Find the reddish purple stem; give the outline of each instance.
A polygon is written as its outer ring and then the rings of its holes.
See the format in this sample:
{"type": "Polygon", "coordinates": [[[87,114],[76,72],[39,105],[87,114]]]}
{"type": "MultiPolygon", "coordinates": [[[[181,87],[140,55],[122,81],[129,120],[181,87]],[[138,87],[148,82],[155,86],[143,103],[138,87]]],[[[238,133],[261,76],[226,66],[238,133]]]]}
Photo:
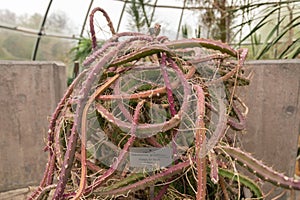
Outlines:
{"type": "Polygon", "coordinates": [[[168,100],[170,108],[171,115],[173,118],[176,114],[177,113],[175,109],[174,99],[170,82],[167,72],[166,67],[167,69],[166,62],[166,57],[165,53],[162,53],[161,62],[161,69],[165,84],[167,93],[168,100]]]}
{"type": "Polygon", "coordinates": [[[93,9],[90,15],[90,29],[92,40],[92,47],[94,51],[97,47],[97,42],[94,26],[94,14],[98,11],[102,12],[108,23],[108,25],[112,34],[114,35],[115,33],[115,31],[109,16],[108,15],[105,10],[99,7],[97,7],[93,9]]]}
{"type": "MultiPolygon", "coordinates": [[[[124,159],[129,149],[133,144],[136,138],[136,131],[138,123],[139,115],[140,115],[140,111],[145,101],[143,100],[139,102],[135,110],[134,114],[131,128],[130,133],[131,136],[126,143],[120,153],[118,157],[108,170],[101,176],[97,178],[93,184],[86,188],[86,189],[84,192],[85,196],[86,195],[90,193],[95,189],[98,187],[108,178],[115,172],[120,164],[124,159]]],[[[76,194],[73,192],[74,193],[66,194],[65,197],[67,197],[72,196],[76,194]]]]}

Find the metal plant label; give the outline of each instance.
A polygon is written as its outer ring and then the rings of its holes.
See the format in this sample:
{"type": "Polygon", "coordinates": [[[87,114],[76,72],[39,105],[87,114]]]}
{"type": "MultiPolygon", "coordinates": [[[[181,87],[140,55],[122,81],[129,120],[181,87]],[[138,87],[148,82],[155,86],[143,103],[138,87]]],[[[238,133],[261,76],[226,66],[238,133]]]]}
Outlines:
{"type": "Polygon", "coordinates": [[[153,171],[161,169],[166,167],[172,164],[173,161],[172,150],[171,148],[165,148],[145,147],[131,147],[129,150],[130,167],[135,169],[139,171],[146,171],[144,170],[150,171],[148,170],[153,171]]]}

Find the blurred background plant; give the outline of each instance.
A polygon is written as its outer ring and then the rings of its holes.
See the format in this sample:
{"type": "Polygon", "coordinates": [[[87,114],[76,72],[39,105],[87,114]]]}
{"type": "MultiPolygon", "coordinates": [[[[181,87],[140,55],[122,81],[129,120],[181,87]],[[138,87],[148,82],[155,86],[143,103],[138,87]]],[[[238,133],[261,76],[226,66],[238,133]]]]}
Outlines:
{"type": "MultiPolygon", "coordinates": [[[[241,46],[248,47],[250,51],[249,59],[287,59],[298,58],[300,51],[299,43],[300,37],[299,29],[300,7],[300,2],[291,0],[266,1],[248,0],[235,1],[223,0],[204,1],[194,0],[188,0],[188,4],[204,8],[198,13],[199,19],[199,27],[201,27],[201,37],[205,37],[209,38],[218,39],[236,46],[241,46]]],[[[194,29],[197,33],[200,30],[194,29]]]]}
{"type": "Polygon", "coordinates": [[[146,0],[132,0],[128,7],[127,6],[126,12],[131,16],[131,20],[128,22],[129,26],[129,28],[133,31],[141,32],[143,27],[149,29],[153,20],[154,8],[149,8],[149,7],[145,5],[150,3],[150,0],[144,1],[146,0]]]}
{"type": "MultiPolygon", "coordinates": [[[[184,4],[184,9],[191,10],[197,22],[193,27],[187,23],[181,24],[178,30],[180,30],[177,39],[181,38],[198,37],[209,38],[225,42],[237,47],[247,47],[250,51],[248,59],[291,59],[299,57],[300,49],[300,2],[295,0],[264,1],[250,0],[231,1],[227,0],[208,0],[204,1],[196,0],[181,0],[184,4]]],[[[129,2],[125,1],[126,11],[130,16],[128,23],[128,27],[134,31],[147,31],[155,20],[153,17],[155,12],[155,8],[158,7],[157,1],[134,0],[129,2]]],[[[163,29],[167,27],[164,23],[163,19],[159,19],[163,29]]]]}
{"type": "MultiPolygon", "coordinates": [[[[236,47],[247,47],[250,51],[248,59],[288,59],[299,58],[300,48],[300,25],[300,4],[299,0],[276,0],[272,1],[262,0],[181,0],[168,1],[154,0],[115,0],[111,3],[115,2],[119,4],[121,9],[117,14],[119,17],[118,21],[114,18],[113,23],[117,31],[136,31],[147,33],[149,28],[156,23],[160,23],[162,27],[161,35],[165,35],[174,39],[196,37],[209,38],[222,41],[236,47]]],[[[0,9],[0,59],[7,60],[29,60],[33,59],[34,46],[37,37],[41,37],[41,43],[35,60],[57,60],[62,61],[71,68],[67,74],[72,75],[73,62],[77,59],[80,63],[91,50],[86,19],[82,25],[82,29],[80,34],[74,34],[74,27],[65,10],[54,11],[47,16],[45,25],[42,29],[42,34],[37,31],[39,28],[44,16],[38,13],[22,14],[15,13],[6,9],[0,9]]],[[[101,22],[100,14],[96,20],[98,29],[97,34],[105,35],[108,32],[102,27],[107,25],[101,22]]],[[[98,5],[96,1],[91,1],[87,3],[91,7],[98,5]]],[[[104,40],[109,38],[109,36],[101,37],[97,37],[104,40]]],[[[86,17],[88,20],[88,14],[90,9],[87,9],[86,17]]],[[[115,11],[106,10],[110,14],[115,11]]]]}

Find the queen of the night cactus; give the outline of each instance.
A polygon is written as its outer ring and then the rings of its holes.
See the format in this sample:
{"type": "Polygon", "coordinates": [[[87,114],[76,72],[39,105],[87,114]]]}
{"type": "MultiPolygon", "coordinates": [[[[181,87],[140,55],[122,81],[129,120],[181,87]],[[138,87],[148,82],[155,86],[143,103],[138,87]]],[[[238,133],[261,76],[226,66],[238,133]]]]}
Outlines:
{"type": "Polygon", "coordinates": [[[113,26],[107,13],[102,8],[95,8],[90,15],[90,26],[93,50],[83,63],[83,70],[69,87],[53,114],[49,125],[47,150],[50,152],[44,176],[37,190],[32,193],[29,199],[40,199],[44,198],[63,199],[175,199],[230,199],[241,196],[238,189],[241,185],[250,189],[253,197],[262,198],[263,194],[259,186],[249,178],[237,172],[232,157],[256,175],[281,187],[300,189],[298,181],[276,172],[234,146],[226,139],[228,127],[238,131],[245,129],[244,103],[234,93],[236,86],[242,86],[250,82],[241,73],[247,53],[246,49],[235,50],[226,44],[212,40],[196,38],[171,41],[166,36],[158,36],[161,27],[158,23],[146,34],[131,32],[115,33],[113,26]],[[94,14],[98,11],[103,12],[113,36],[100,47],[97,46],[93,21],[94,14]],[[230,185],[225,182],[231,181],[230,185]]]}

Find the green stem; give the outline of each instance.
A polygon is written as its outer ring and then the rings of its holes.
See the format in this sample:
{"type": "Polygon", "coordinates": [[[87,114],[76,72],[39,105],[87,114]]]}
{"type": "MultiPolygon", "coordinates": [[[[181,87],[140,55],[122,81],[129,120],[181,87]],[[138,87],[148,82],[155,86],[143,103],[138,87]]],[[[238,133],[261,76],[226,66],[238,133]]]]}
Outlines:
{"type": "Polygon", "coordinates": [[[264,197],[263,196],[263,194],[259,186],[255,183],[249,178],[245,176],[241,175],[229,170],[223,168],[219,168],[218,172],[220,176],[230,179],[231,179],[237,182],[241,182],[240,183],[248,188],[254,193],[255,197],[260,198],[264,197]]]}

